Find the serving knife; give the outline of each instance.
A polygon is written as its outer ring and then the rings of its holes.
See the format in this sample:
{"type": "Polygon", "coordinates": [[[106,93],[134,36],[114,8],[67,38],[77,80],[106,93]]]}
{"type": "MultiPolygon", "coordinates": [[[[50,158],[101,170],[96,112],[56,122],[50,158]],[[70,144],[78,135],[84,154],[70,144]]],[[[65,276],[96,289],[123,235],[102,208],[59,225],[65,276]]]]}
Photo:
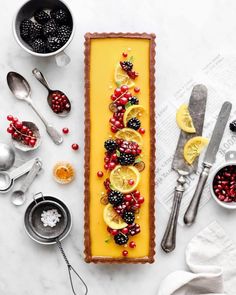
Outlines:
{"type": "Polygon", "coordinates": [[[191,95],[188,108],[194,124],[196,131],[197,132],[192,134],[181,131],[172,163],[172,169],[178,173],[179,177],[177,181],[177,185],[175,188],[173,203],[171,212],[165,233],[162,240],[161,245],[162,249],[167,253],[172,251],[175,249],[176,241],[176,233],[179,211],[182,198],[183,194],[185,190],[186,177],[192,173],[196,173],[198,164],[197,158],[191,166],[185,160],[183,155],[184,145],[190,138],[201,135],[203,127],[204,121],[205,111],[207,96],[207,88],[203,85],[196,85],[193,89],[191,95]]]}
{"type": "Polygon", "coordinates": [[[232,103],[225,101],[222,106],[215,125],[210,141],[208,145],[202,166],[203,166],[195,192],[189,205],[185,213],[184,218],[184,223],[187,225],[191,225],[195,220],[197,214],[200,201],[203,190],[206,182],[209,175],[210,170],[213,165],[215,161],[216,157],[225,129],[227,123],[229,118],[232,107],[232,103]]]}

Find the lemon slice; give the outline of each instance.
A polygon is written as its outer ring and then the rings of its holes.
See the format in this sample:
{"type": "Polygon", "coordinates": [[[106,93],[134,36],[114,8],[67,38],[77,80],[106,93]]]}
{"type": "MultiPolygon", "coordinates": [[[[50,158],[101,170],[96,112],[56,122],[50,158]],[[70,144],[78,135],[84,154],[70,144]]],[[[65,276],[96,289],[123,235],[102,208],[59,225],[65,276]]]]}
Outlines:
{"type": "Polygon", "coordinates": [[[143,142],[142,136],[136,131],[130,128],[124,128],[120,130],[114,136],[118,139],[123,139],[123,140],[136,142],[139,146],[142,146],[143,142]]]}
{"type": "Polygon", "coordinates": [[[140,105],[134,105],[129,107],[127,107],[129,108],[125,111],[123,119],[124,125],[127,126],[128,121],[132,118],[133,118],[137,117],[136,118],[140,119],[140,117],[142,117],[145,111],[144,107],[140,105]]]}
{"type": "Polygon", "coordinates": [[[187,141],[184,147],[184,159],[191,165],[194,161],[200,154],[201,152],[208,143],[208,139],[200,136],[196,136],[198,137],[194,137],[187,141]]]}
{"type": "Polygon", "coordinates": [[[129,76],[124,72],[119,63],[117,63],[115,70],[114,78],[116,83],[118,86],[122,85],[126,85],[130,88],[134,87],[135,85],[135,84],[129,76]]]}
{"type": "Polygon", "coordinates": [[[124,222],[120,215],[116,212],[111,204],[107,204],[104,209],[103,213],[103,217],[106,224],[112,229],[122,229],[128,226],[128,224],[124,222]]]}
{"type": "Polygon", "coordinates": [[[195,133],[196,131],[195,126],[194,128],[193,122],[191,116],[189,112],[188,106],[186,104],[182,104],[177,111],[176,116],[176,121],[180,129],[188,133],[195,133]]]}
{"type": "Polygon", "coordinates": [[[136,167],[130,166],[124,166],[118,165],[112,171],[110,175],[110,181],[115,190],[117,190],[123,193],[129,193],[135,190],[139,183],[140,179],[140,174],[136,167]]]}

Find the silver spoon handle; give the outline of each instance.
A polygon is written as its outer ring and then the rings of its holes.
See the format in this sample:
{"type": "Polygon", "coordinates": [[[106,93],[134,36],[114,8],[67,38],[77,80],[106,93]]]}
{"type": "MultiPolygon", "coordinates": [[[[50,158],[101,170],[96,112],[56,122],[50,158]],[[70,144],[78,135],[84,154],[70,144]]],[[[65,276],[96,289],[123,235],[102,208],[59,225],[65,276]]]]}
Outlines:
{"type": "Polygon", "coordinates": [[[43,74],[36,68],[32,70],[32,72],[36,79],[49,91],[50,91],[49,85],[43,74]]]}
{"type": "Polygon", "coordinates": [[[20,190],[25,193],[28,189],[39,172],[41,170],[42,166],[42,162],[38,159],[37,159],[29,172],[26,177],[24,181],[21,186],[20,190]]]}
{"type": "Polygon", "coordinates": [[[46,120],[38,110],[30,98],[29,98],[26,100],[28,103],[39,117],[41,119],[44,124],[46,128],[46,130],[49,135],[55,144],[59,145],[60,144],[63,142],[63,139],[60,133],[49,123],[46,120]]]}

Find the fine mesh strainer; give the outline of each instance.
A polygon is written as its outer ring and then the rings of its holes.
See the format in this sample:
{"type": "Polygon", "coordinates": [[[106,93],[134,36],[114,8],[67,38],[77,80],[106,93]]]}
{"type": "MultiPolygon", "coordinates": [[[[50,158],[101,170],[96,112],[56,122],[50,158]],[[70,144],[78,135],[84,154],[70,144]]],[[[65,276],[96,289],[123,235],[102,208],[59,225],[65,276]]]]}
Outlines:
{"type": "Polygon", "coordinates": [[[87,294],[88,290],[87,286],[83,280],[80,276],[71,265],[66,256],[61,244],[61,242],[69,233],[71,229],[72,225],[71,215],[69,210],[67,206],[60,200],[54,197],[50,196],[45,196],[41,193],[34,195],[34,199],[30,204],[26,210],[24,218],[24,222],[26,231],[29,236],[35,241],[41,244],[49,245],[52,244],[56,244],[60,250],[67,265],[69,274],[69,277],[72,289],[74,295],[87,294]],[[55,210],[60,215],[59,220],[53,227],[49,226],[45,226],[42,220],[41,220],[43,212],[47,212],[50,210],[55,210]],[[79,289],[80,289],[79,294],[75,292],[72,276],[72,271],[79,280],[80,284],[79,289]]]}

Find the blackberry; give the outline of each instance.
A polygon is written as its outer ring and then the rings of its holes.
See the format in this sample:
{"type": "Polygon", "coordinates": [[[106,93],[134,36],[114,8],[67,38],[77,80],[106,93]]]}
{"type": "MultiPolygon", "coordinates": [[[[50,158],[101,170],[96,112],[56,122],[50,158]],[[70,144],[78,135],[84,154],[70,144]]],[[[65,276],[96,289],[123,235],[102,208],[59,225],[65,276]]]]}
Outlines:
{"type": "Polygon", "coordinates": [[[114,191],[112,191],[108,194],[108,198],[109,202],[110,203],[115,206],[116,206],[122,203],[124,197],[122,193],[118,191],[112,190],[114,191]]]}
{"type": "Polygon", "coordinates": [[[121,67],[124,71],[129,72],[127,71],[132,71],[133,65],[130,61],[122,61],[124,62],[120,62],[121,67]]]}
{"type": "Polygon", "coordinates": [[[59,27],[58,32],[58,37],[61,41],[62,44],[64,44],[69,40],[71,33],[71,29],[70,27],[66,25],[61,25],[63,26],[59,27]]]}
{"type": "Polygon", "coordinates": [[[135,156],[131,154],[129,154],[121,153],[118,159],[118,160],[120,164],[120,165],[124,166],[131,165],[135,162],[135,156]]]}
{"type": "Polygon", "coordinates": [[[33,25],[34,25],[32,21],[30,20],[24,19],[26,20],[23,20],[20,24],[20,35],[22,38],[23,39],[27,41],[30,39],[30,32],[33,25]]]}
{"type": "Polygon", "coordinates": [[[40,10],[35,11],[34,16],[35,19],[39,24],[43,24],[47,23],[50,19],[49,13],[48,15],[44,10],[40,9],[40,10]]]}
{"type": "Polygon", "coordinates": [[[59,47],[60,49],[62,45],[60,39],[56,37],[52,36],[53,37],[49,37],[46,44],[47,47],[50,52],[53,52],[59,49],[59,47]]]}
{"type": "Polygon", "coordinates": [[[232,121],[229,125],[229,127],[232,132],[236,132],[236,120],[232,121]]]}
{"type": "Polygon", "coordinates": [[[54,36],[57,34],[57,25],[55,21],[51,19],[51,20],[48,21],[43,27],[43,33],[45,37],[54,36]]]}
{"type": "Polygon", "coordinates": [[[137,130],[140,128],[141,124],[140,120],[137,118],[132,118],[128,121],[127,126],[128,127],[132,129],[137,130]]]}
{"type": "Polygon", "coordinates": [[[128,224],[133,224],[135,220],[135,216],[134,212],[130,211],[125,211],[122,217],[123,217],[123,220],[128,224]]]}
{"type": "Polygon", "coordinates": [[[31,46],[34,52],[41,53],[45,53],[46,51],[46,45],[44,41],[42,39],[38,38],[39,39],[35,39],[31,44],[31,46]]]}
{"type": "Polygon", "coordinates": [[[118,146],[117,145],[116,141],[115,141],[111,139],[107,140],[106,140],[104,144],[105,149],[110,152],[112,152],[116,150],[118,146]]]}
{"type": "Polygon", "coordinates": [[[138,105],[139,103],[139,99],[136,97],[134,96],[129,98],[129,102],[133,105],[138,105]]]}
{"type": "Polygon", "coordinates": [[[68,14],[65,10],[61,9],[56,9],[58,10],[52,10],[50,13],[51,17],[59,24],[67,24],[68,22],[68,14]]]}
{"type": "Polygon", "coordinates": [[[119,245],[123,245],[127,243],[129,239],[127,235],[120,233],[118,233],[118,234],[114,236],[115,243],[119,245]]]}
{"type": "Polygon", "coordinates": [[[31,40],[35,40],[37,38],[42,36],[42,25],[37,23],[35,23],[31,26],[30,31],[30,38],[31,40]]]}

